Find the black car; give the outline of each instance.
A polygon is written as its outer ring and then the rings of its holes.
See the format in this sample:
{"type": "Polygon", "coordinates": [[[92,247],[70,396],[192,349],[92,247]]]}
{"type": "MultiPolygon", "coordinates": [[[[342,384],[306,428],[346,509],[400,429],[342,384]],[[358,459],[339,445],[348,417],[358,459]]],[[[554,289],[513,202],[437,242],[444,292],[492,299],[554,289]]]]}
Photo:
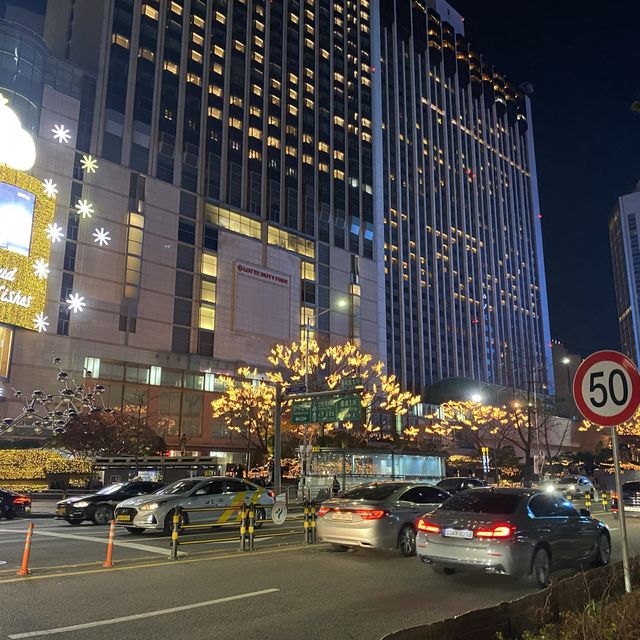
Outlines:
{"type": "Polygon", "coordinates": [[[471,477],[449,477],[451,478],[446,478],[437,483],[437,487],[446,491],[451,494],[455,494],[465,490],[470,489],[487,486],[485,482],[477,478],[471,477]]]}
{"type": "Polygon", "coordinates": [[[73,497],[57,502],[56,517],[65,520],[71,524],[75,525],[87,520],[91,521],[95,524],[102,525],[108,524],[114,517],[114,509],[117,504],[129,498],[141,495],[147,495],[163,487],[163,483],[144,481],[129,481],[131,482],[118,483],[107,486],[94,494],[73,497]]]}
{"type": "Polygon", "coordinates": [[[32,501],[28,497],[6,489],[0,489],[0,518],[4,517],[9,520],[14,518],[20,514],[30,513],[32,501]]]}
{"type": "MultiPolygon", "coordinates": [[[[622,484],[622,493],[625,515],[629,517],[640,517],[640,481],[627,481],[622,484]]],[[[617,494],[613,491],[610,501],[611,511],[616,518],[619,510],[618,498],[617,494]]]]}

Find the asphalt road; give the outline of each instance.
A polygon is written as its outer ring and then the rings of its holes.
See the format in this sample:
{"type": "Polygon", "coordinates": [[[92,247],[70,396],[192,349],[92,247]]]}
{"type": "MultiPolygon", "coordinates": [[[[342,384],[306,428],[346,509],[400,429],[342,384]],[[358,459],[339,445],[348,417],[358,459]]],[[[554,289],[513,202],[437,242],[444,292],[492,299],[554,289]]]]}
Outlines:
{"type": "MultiPolygon", "coordinates": [[[[276,538],[266,527],[254,553],[240,553],[228,530],[206,535],[219,542],[189,547],[189,556],[174,562],[166,561],[168,539],[158,535],[133,536],[119,532],[114,553],[115,568],[103,569],[106,529],[89,525],[74,528],[54,520],[36,519],[30,578],[19,578],[15,575],[24,541],[25,521],[0,523],[0,558],[8,563],[0,568],[0,640],[54,635],[64,640],[165,639],[212,640],[241,639],[377,640],[390,631],[447,617],[514,598],[529,592],[516,581],[506,577],[475,574],[439,576],[413,558],[406,559],[391,553],[357,551],[340,553],[321,545],[303,546],[300,524],[288,528],[293,534],[276,538]]],[[[640,519],[628,522],[632,553],[640,553],[640,519]]],[[[618,523],[608,514],[601,517],[611,527],[615,560],[620,557],[618,523]]]]}

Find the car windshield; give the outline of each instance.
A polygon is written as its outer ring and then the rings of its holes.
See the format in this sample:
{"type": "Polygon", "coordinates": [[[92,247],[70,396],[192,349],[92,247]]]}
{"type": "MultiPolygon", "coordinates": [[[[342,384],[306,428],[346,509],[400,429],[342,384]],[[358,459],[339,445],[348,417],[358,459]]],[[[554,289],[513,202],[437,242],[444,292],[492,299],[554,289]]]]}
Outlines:
{"type": "Polygon", "coordinates": [[[485,492],[481,490],[477,490],[472,492],[465,492],[457,495],[444,502],[441,509],[447,511],[469,512],[478,513],[509,515],[514,513],[521,499],[521,495],[517,494],[485,492]]]}
{"type": "Polygon", "coordinates": [[[96,493],[99,495],[108,495],[119,492],[125,485],[125,483],[114,483],[116,484],[109,485],[101,489],[96,493]]]}
{"type": "Polygon", "coordinates": [[[155,492],[156,494],[171,495],[186,493],[192,490],[192,489],[203,481],[200,479],[184,479],[175,482],[155,492]]]}
{"type": "Polygon", "coordinates": [[[574,484],[578,481],[576,477],[565,477],[558,481],[558,484],[574,484]]]}
{"type": "Polygon", "coordinates": [[[632,482],[627,482],[623,484],[623,491],[630,492],[640,492],[640,482],[634,481],[630,481],[632,482]]]}
{"type": "Polygon", "coordinates": [[[383,484],[374,484],[362,485],[354,488],[341,495],[342,498],[346,498],[356,500],[381,501],[387,498],[404,485],[395,483],[387,483],[383,484]]]}

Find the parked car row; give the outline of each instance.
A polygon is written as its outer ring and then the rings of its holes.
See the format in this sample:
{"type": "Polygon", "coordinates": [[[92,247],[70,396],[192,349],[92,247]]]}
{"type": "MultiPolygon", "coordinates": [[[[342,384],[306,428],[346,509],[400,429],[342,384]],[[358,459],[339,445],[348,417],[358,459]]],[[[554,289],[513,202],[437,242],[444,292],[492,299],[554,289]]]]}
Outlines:
{"type": "Polygon", "coordinates": [[[256,518],[258,522],[270,516],[270,510],[275,500],[274,492],[247,481],[223,476],[211,477],[199,477],[182,479],[165,486],[158,482],[135,481],[112,484],[93,494],[68,498],[57,503],[56,517],[76,525],[88,520],[98,525],[104,525],[113,520],[133,534],[140,534],[147,530],[163,530],[169,534],[174,513],[178,505],[186,510],[182,517],[183,523],[194,522],[214,522],[223,517],[231,523],[237,517],[228,510],[190,512],[189,509],[235,507],[244,502],[252,502],[257,505],[256,518]]]}
{"type": "MultiPolygon", "coordinates": [[[[547,586],[551,569],[582,564],[606,565],[610,561],[611,541],[608,527],[584,509],[577,510],[561,493],[544,489],[491,488],[474,479],[451,478],[441,481],[437,486],[396,481],[376,482],[358,486],[324,502],[318,510],[317,532],[320,538],[337,548],[399,549],[403,556],[416,556],[438,573],[449,575],[459,570],[473,570],[520,577],[533,586],[547,586]],[[442,487],[451,489],[453,496],[442,487]]],[[[640,513],[640,482],[635,499],[640,513]]]]}

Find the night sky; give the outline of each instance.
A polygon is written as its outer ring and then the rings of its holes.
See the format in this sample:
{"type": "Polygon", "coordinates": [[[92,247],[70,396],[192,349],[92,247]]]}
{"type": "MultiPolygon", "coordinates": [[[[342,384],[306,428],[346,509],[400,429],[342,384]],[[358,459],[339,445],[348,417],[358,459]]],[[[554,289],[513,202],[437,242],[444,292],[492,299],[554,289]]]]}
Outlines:
{"type": "Polygon", "coordinates": [[[640,1],[630,0],[602,3],[566,0],[448,0],[464,17],[467,40],[515,84],[531,80],[535,91],[532,97],[534,128],[552,337],[562,340],[570,349],[583,355],[601,348],[619,348],[619,343],[607,223],[617,196],[631,192],[640,177],[640,114],[630,111],[631,102],[640,98],[640,1]]]}

